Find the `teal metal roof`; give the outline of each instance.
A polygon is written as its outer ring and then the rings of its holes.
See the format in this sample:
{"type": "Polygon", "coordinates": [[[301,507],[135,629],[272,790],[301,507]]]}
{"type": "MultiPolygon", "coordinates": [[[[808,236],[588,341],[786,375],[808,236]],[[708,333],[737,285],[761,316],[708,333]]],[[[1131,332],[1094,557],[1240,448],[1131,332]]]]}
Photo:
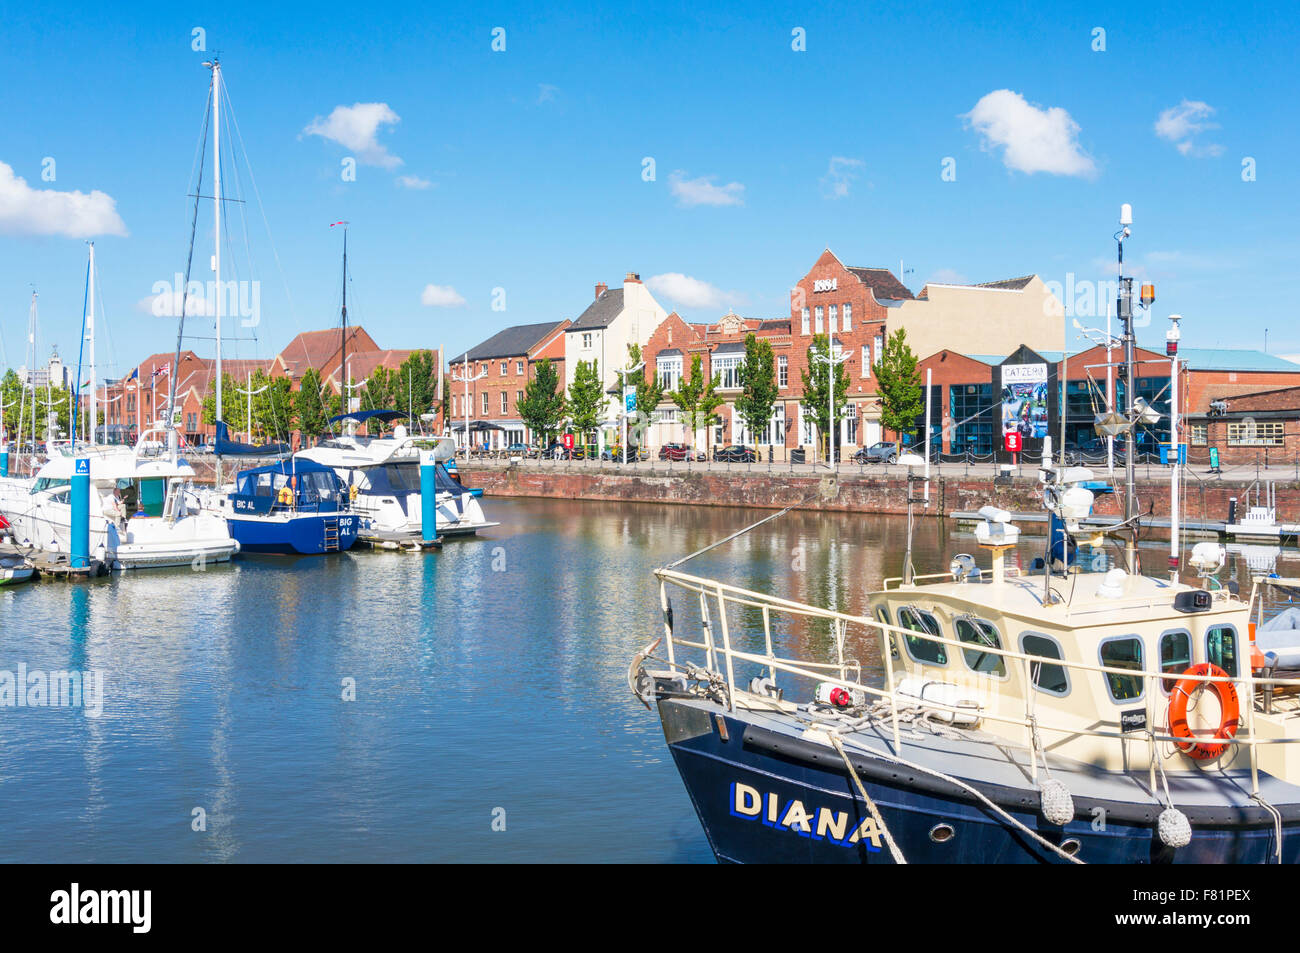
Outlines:
{"type": "Polygon", "coordinates": [[[1300,374],[1300,364],[1255,349],[1207,348],[1197,348],[1179,347],[1179,359],[1189,367],[1196,370],[1296,372],[1300,374]]]}

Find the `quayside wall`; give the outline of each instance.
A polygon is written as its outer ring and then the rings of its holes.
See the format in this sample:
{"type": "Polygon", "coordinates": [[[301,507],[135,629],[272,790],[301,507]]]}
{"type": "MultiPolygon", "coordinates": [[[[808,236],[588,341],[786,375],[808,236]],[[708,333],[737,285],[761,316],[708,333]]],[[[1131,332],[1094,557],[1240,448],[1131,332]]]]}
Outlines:
{"type": "MultiPolygon", "coordinates": [[[[465,485],[482,488],[490,496],[552,498],[726,506],[743,506],[777,509],[809,499],[808,506],[830,511],[879,514],[905,514],[907,510],[907,480],[901,476],[878,477],[853,474],[824,475],[718,469],[622,470],[615,466],[596,468],[524,467],[492,462],[473,462],[461,467],[465,485]]],[[[1041,486],[1023,475],[1008,483],[997,483],[990,477],[942,475],[932,476],[929,507],[918,505],[915,512],[947,516],[992,505],[1016,512],[1042,512],[1041,486]]],[[[1194,480],[1186,489],[1182,516],[1186,521],[1221,522],[1228,517],[1230,498],[1238,498],[1239,513],[1244,511],[1248,482],[1194,480]]],[[[1140,512],[1159,518],[1169,516],[1169,488],[1167,480],[1138,482],[1140,512]]],[[[1300,482],[1274,482],[1278,522],[1300,522],[1300,482]]],[[[1113,494],[1098,495],[1094,511],[1095,515],[1120,515],[1121,498],[1113,494]]]]}

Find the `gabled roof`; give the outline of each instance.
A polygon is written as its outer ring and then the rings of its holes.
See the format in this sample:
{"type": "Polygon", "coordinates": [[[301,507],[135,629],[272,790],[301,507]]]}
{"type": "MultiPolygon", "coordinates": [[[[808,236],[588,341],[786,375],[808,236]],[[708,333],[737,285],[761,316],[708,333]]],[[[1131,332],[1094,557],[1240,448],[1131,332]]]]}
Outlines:
{"type": "MultiPolygon", "coordinates": [[[[562,325],[564,321],[553,321],[541,323],[508,327],[467,351],[469,361],[528,356],[532,349],[541,343],[562,325]]],[[[466,359],[453,356],[452,363],[466,359]]]]}
{"type": "Polygon", "coordinates": [[[915,298],[913,293],[895,277],[888,268],[877,268],[846,266],[846,270],[870,287],[877,300],[891,299],[895,300],[915,298]]]}
{"type": "MultiPolygon", "coordinates": [[[[278,355],[278,359],[297,376],[310,367],[320,371],[329,369],[340,360],[341,331],[337,328],[299,333],[278,355]]],[[[347,344],[349,353],[376,350],[375,342],[362,327],[354,325],[348,328],[347,344]]]]}
{"type": "Polygon", "coordinates": [[[567,331],[596,329],[608,327],[624,309],[624,292],[622,288],[604,290],[574,322],[567,331]]]}

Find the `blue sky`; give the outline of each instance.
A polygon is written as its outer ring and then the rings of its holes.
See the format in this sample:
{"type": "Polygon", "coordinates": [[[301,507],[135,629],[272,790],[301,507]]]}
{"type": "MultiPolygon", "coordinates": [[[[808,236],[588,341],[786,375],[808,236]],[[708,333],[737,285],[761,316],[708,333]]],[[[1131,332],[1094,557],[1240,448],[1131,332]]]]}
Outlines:
{"type": "MultiPolygon", "coordinates": [[[[166,4],[8,9],[0,48],[0,280],[0,330],[11,365],[22,363],[29,291],[40,290],[41,344],[75,357],[82,306],[86,236],[95,235],[107,332],[100,337],[101,373],[115,373],[174,342],[175,321],[148,313],[153,286],[185,267],[192,174],[209,74],[200,64],[218,50],[240,135],[239,174],[256,178],[266,218],[246,191],[247,250],[239,224],[228,277],[260,281],[260,325],[234,331],[227,357],[272,356],[298,331],[338,324],[339,236],[328,223],[351,221],[350,313],[385,347],[469,347],[504,326],[577,316],[600,280],[616,286],[626,271],[640,272],[665,306],[693,320],[713,320],[729,307],[755,318],[788,314],[787,291],[828,245],[849,265],[905,266],[914,291],[928,279],[983,281],[1035,272],[1058,282],[1111,278],[1118,205],[1132,202],[1136,221],[1126,257],[1158,290],[1150,342],[1162,337],[1167,313],[1183,313],[1185,345],[1259,347],[1300,354],[1296,313],[1298,238],[1296,25],[1283,8],[1237,7],[1229,19],[1209,5],[957,5],[747,4],[734,13],[688,5],[628,4],[580,14],[508,4],[419,6],[222,4],[196,14],[166,4]],[[342,161],[358,158],[356,181],[342,181],[342,161]],[[194,27],[205,30],[206,51],[191,50],[194,27]],[[494,28],[505,29],[505,51],[492,50],[494,28]],[[643,158],[654,157],[655,179],[643,179],[643,158]],[[794,29],[802,28],[806,50],[792,50],[794,29]],[[1242,181],[1245,158],[1254,161],[1255,180],[1242,181]],[[55,180],[42,179],[46,157],[54,159],[55,180]],[[505,311],[492,310],[496,289],[504,289],[505,311]]],[[[209,278],[211,212],[200,209],[195,277],[209,278]]],[[[189,347],[210,355],[211,321],[194,320],[189,347]]]]}

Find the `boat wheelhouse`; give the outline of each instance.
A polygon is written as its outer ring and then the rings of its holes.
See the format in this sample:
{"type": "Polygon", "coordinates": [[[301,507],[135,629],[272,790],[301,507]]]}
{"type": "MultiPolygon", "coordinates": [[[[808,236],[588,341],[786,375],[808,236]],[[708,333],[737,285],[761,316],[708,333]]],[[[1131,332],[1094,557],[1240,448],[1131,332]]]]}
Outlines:
{"type": "Polygon", "coordinates": [[[391,436],[364,438],[355,435],[357,425],[371,419],[392,423],[407,415],[392,410],[356,412],[331,419],[331,424],[343,423],[348,431],[297,454],[294,459],[311,461],[333,468],[347,486],[354,511],[365,519],[361,538],[378,546],[416,548],[422,541],[422,499],[420,469],[420,444],[434,443],[437,536],[469,536],[497,524],[486,520],[476,495],[449,475],[444,464],[454,453],[454,442],[449,438],[420,438],[410,436],[402,424],[395,425],[391,436]]]}
{"type": "Polygon", "coordinates": [[[361,519],[351,511],[346,488],[331,468],[306,460],[286,459],[271,465],[241,471],[236,474],[233,491],[225,495],[223,506],[226,519],[243,552],[288,555],[312,555],[345,551],[351,548],[358,536],[361,519]]]}

